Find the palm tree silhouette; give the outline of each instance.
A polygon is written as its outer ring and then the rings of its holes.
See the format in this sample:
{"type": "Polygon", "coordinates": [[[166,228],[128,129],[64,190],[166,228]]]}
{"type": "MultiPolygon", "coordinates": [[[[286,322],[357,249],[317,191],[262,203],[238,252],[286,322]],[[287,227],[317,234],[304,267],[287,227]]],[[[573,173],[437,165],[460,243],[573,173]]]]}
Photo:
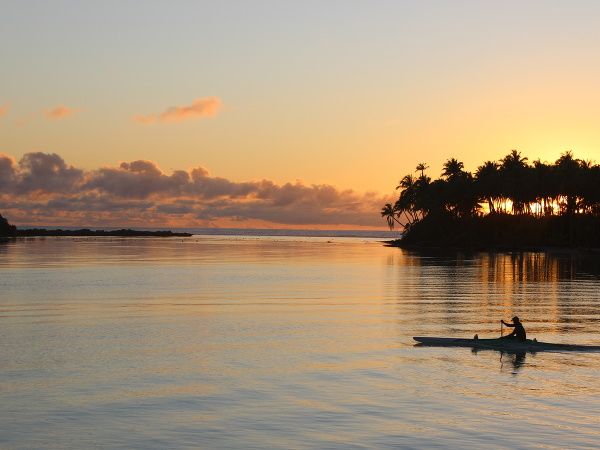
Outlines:
{"type": "Polygon", "coordinates": [[[395,222],[399,222],[397,218],[395,217],[396,213],[393,206],[389,203],[384,205],[381,212],[382,217],[386,217],[387,224],[390,230],[393,230],[395,226],[395,222]]]}
{"type": "Polygon", "coordinates": [[[449,180],[458,177],[463,173],[464,165],[462,162],[460,162],[454,158],[451,158],[444,163],[443,168],[442,176],[449,180]]]}
{"type": "Polygon", "coordinates": [[[495,203],[501,199],[500,182],[500,176],[498,171],[499,167],[498,163],[494,161],[486,161],[483,165],[478,167],[476,172],[475,179],[476,188],[478,195],[481,200],[487,201],[488,207],[490,213],[495,213],[497,210],[495,203]]]}
{"type": "Polygon", "coordinates": [[[527,158],[516,149],[498,161],[487,161],[478,167],[474,175],[464,169],[464,164],[455,158],[448,159],[444,164],[440,177],[433,181],[424,174],[429,167],[423,162],[416,166],[417,177],[409,173],[401,179],[396,189],[400,191],[398,200],[393,204],[386,204],[381,213],[391,227],[401,223],[401,218],[407,219],[403,227],[409,237],[418,223],[420,231],[413,235],[432,242],[465,233],[466,225],[477,227],[477,233],[493,230],[487,237],[507,239],[508,245],[518,242],[537,242],[538,235],[543,235],[546,243],[554,244],[600,246],[600,186],[600,166],[590,161],[585,161],[575,158],[570,150],[564,153],[552,164],[536,160],[530,165],[527,158]],[[491,214],[497,214],[484,222],[477,220],[491,214]],[[486,211],[482,211],[480,203],[487,204],[486,211]]]}
{"type": "Polygon", "coordinates": [[[427,163],[419,163],[416,168],[416,172],[420,171],[421,173],[420,177],[424,177],[424,171],[428,169],[430,167],[425,164],[427,163]]]}
{"type": "Polygon", "coordinates": [[[563,209],[566,215],[570,216],[574,214],[578,211],[580,204],[579,199],[583,185],[583,179],[582,174],[584,165],[582,161],[574,158],[572,152],[569,151],[562,154],[555,164],[557,176],[559,194],[562,200],[558,203],[563,209]]]}
{"type": "Polygon", "coordinates": [[[554,206],[558,197],[558,192],[556,180],[556,172],[552,166],[537,159],[533,164],[534,169],[533,171],[534,175],[532,181],[532,188],[535,194],[536,200],[539,205],[537,215],[540,216],[551,216],[554,212],[554,206]]]}
{"type": "Polygon", "coordinates": [[[500,161],[500,172],[502,180],[502,188],[503,196],[512,202],[512,209],[514,214],[521,214],[525,212],[529,212],[529,206],[525,195],[528,175],[530,175],[527,170],[528,166],[526,162],[528,158],[522,157],[517,150],[512,150],[511,153],[500,161]]]}

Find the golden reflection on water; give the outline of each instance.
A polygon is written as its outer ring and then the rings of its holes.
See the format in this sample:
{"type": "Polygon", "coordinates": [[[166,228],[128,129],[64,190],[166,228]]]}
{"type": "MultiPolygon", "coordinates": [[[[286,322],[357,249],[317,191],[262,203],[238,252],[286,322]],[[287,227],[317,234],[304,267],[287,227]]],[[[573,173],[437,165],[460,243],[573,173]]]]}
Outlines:
{"type": "Polygon", "coordinates": [[[515,354],[465,349],[415,347],[411,336],[492,336],[500,333],[499,320],[522,316],[529,333],[544,340],[600,343],[600,303],[596,263],[585,255],[413,253],[372,243],[295,240],[193,238],[182,240],[35,241],[0,246],[3,292],[0,308],[3,344],[0,348],[3,401],[0,411],[9,422],[2,437],[8,445],[20,442],[87,449],[95,444],[151,448],[193,447],[208,448],[444,448],[488,448],[490,441],[499,447],[515,444],[583,447],[600,437],[596,412],[600,404],[596,380],[600,354],[515,354]],[[548,437],[548,431],[563,426],[568,435],[548,437]]]}
{"type": "Polygon", "coordinates": [[[600,278],[600,254],[593,252],[558,252],[554,253],[536,252],[515,252],[495,253],[483,252],[469,253],[450,251],[414,251],[398,250],[397,254],[391,253],[387,255],[387,264],[422,267],[441,264],[447,267],[461,268],[470,266],[476,260],[481,272],[482,280],[492,282],[503,282],[507,283],[524,282],[555,282],[561,280],[572,280],[590,277],[600,278]]]}
{"type": "MultiPolygon", "coordinates": [[[[600,274],[600,263],[597,255],[581,253],[548,254],[538,253],[483,253],[415,252],[402,251],[387,256],[386,262],[390,269],[386,275],[387,295],[396,300],[399,311],[399,321],[403,326],[414,325],[416,336],[472,337],[475,333],[482,337],[497,337],[510,331],[499,322],[517,315],[525,325],[529,337],[544,341],[598,345],[600,341],[600,299],[597,285],[600,274]]],[[[518,362],[514,365],[518,369],[525,364],[518,362]]]]}

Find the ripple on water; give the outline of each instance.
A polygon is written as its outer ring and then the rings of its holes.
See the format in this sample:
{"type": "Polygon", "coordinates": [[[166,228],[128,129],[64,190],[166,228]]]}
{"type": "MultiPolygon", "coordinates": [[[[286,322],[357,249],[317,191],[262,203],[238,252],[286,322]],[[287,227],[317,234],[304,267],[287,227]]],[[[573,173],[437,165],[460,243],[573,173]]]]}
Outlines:
{"type": "Polygon", "coordinates": [[[600,353],[543,353],[522,355],[457,348],[414,347],[412,335],[496,337],[501,331],[499,321],[519,314],[531,335],[545,341],[600,344],[600,286],[591,261],[537,255],[419,255],[369,242],[348,239],[327,243],[301,239],[195,238],[172,240],[25,240],[1,246],[0,279],[0,371],[2,428],[0,446],[7,448],[84,447],[98,446],[128,448],[454,448],[527,447],[591,448],[598,442],[600,397],[596,381],[600,353]]]}

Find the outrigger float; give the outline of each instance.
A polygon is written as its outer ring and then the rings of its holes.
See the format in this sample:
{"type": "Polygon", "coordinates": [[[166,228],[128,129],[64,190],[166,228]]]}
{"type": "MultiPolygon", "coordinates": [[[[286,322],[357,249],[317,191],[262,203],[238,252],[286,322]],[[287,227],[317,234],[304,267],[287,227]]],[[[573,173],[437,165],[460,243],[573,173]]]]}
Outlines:
{"type": "Polygon", "coordinates": [[[600,346],[564,344],[540,342],[535,339],[522,341],[504,338],[480,339],[475,334],[474,338],[454,338],[432,337],[414,337],[412,338],[422,346],[465,347],[469,347],[475,349],[489,349],[505,351],[522,352],[561,351],[600,351],[600,346]]]}

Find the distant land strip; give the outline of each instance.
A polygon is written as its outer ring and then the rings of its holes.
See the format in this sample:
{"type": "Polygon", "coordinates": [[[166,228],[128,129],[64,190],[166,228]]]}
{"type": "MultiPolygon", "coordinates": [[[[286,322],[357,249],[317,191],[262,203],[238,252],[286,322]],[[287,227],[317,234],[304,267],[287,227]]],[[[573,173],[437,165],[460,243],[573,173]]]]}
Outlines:
{"type": "Polygon", "coordinates": [[[35,228],[31,229],[16,230],[12,236],[19,237],[34,237],[38,236],[59,237],[63,236],[88,237],[169,237],[191,237],[192,233],[185,233],[173,232],[169,230],[155,231],[141,231],[129,229],[109,230],[111,231],[101,230],[80,229],[78,230],[63,230],[61,229],[51,230],[35,228]]]}
{"type": "Polygon", "coordinates": [[[111,231],[101,230],[93,230],[85,228],[77,230],[67,230],[57,229],[51,230],[40,228],[24,229],[20,230],[15,226],[10,224],[5,218],[0,215],[0,237],[189,237],[193,234],[187,233],[173,232],[169,230],[155,231],[141,231],[129,229],[109,230],[111,231]]]}

